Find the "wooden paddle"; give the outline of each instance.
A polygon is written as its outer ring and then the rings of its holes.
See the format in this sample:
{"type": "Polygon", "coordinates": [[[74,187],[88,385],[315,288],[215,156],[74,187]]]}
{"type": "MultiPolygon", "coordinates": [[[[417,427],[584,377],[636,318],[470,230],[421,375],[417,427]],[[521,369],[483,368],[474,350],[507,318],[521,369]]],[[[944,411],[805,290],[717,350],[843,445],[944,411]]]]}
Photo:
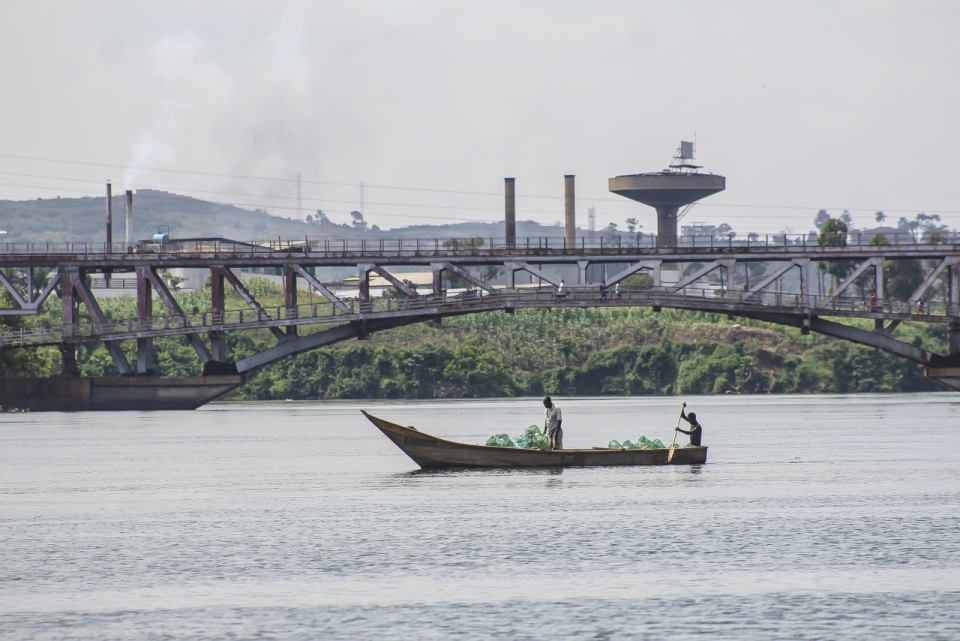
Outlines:
{"type": "Polygon", "coordinates": [[[682,405],[675,429],[673,440],[668,453],[667,463],[670,463],[675,449],[675,444],[681,420],[682,420],[683,412],[686,406],[685,401],[682,405]]]}

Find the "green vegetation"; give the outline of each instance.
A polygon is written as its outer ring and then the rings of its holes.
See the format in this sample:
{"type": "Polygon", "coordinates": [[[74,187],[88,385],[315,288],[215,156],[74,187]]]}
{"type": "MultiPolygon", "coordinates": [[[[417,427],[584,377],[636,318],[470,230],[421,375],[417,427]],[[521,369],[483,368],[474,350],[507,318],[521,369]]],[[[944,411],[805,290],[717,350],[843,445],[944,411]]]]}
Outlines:
{"type": "MultiPolygon", "coordinates": [[[[55,364],[44,351],[34,349],[0,350],[0,378],[13,377],[27,377],[46,376],[50,374],[55,364]]],[[[0,316],[0,331],[15,331],[28,326],[28,322],[24,316],[0,316]]],[[[13,307],[7,297],[0,297],[0,309],[9,309],[13,307]]]]}
{"type": "MultiPolygon", "coordinates": [[[[439,327],[422,323],[372,336],[368,341],[348,343],[306,354],[259,372],[236,396],[255,399],[490,397],[537,395],[602,395],[915,391],[939,389],[916,364],[871,349],[818,336],[800,336],[799,331],[753,323],[737,323],[716,315],[675,311],[566,309],[519,311],[514,314],[492,313],[447,320],[439,327]]],[[[942,337],[934,334],[935,328],[924,325],[898,328],[898,338],[942,350],[942,337]]]]}
{"type": "MultiPolygon", "coordinates": [[[[815,335],[801,336],[798,330],[704,313],[642,309],[558,309],[479,314],[404,327],[307,353],[277,363],[251,376],[247,384],[231,396],[236,399],[287,399],[491,397],[538,395],[610,395],[917,391],[941,389],[923,377],[922,368],[906,360],[857,345],[815,335]]],[[[203,368],[184,337],[155,339],[156,373],[164,375],[198,375],[203,368]]],[[[48,348],[34,352],[6,352],[3,356],[21,361],[3,365],[6,375],[40,375],[58,370],[58,352],[48,348]]],[[[946,333],[937,325],[906,323],[895,330],[898,339],[943,353],[946,333]]],[[[269,331],[228,332],[228,350],[233,359],[246,357],[275,344],[269,331]]],[[[80,354],[83,374],[93,376],[117,374],[103,345],[83,347],[80,354]]],[[[105,313],[116,319],[135,316],[133,297],[101,300],[105,313]]],[[[280,303],[280,288],[257,278],[248,286],[267,307],[280,303]]],[[[209,310],[209,290],[177,294],[183,309],[209,310]]],[[[59,323],[57,305],[50,305],[51,312],[39,318],[38,322],[59,323]]],[[[235,293],[228,294],[228,309],[241,309],[244,304],[235,293]]],[[[129,358],[134,360],[134,341],[126,341],[129,358]]],[[[166,313],[156,302],[155,315],[166,313]]]]}

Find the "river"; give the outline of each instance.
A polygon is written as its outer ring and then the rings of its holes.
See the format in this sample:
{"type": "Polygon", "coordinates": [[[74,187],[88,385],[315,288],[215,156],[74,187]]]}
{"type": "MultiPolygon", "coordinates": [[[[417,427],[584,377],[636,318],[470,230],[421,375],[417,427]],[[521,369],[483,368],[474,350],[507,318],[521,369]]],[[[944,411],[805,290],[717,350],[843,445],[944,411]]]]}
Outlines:
{"type": "MultiPolygon", "coordinates": [[[[710,462],[694,467],[418,472],[415,465],[358,413],[361,408],[442,437],[478,444],[497,431],[517,434],[543,417],[539,399],[385,402],[221,403],[193,412],[37,414],[0,414],[0,639],[224,638],[371,639],[958,639],[960,627],[960,395],[944,393],[908,395],[687,397],[702,422],[710,462]]],[[[560,398],[568,449],[645,436],[670,441],[679,398],[560,398]]]]}

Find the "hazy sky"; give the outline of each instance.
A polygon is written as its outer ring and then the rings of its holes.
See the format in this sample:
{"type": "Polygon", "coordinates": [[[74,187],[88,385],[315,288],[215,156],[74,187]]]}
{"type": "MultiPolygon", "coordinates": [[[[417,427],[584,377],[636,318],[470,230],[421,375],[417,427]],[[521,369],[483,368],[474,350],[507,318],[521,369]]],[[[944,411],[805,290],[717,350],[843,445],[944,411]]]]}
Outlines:
{"type": "Polygon", "coordinates": [[[366,219],[385,227],[421,222],[502,219],[502,177],[517,177],[518,218],[550,223],[562,219],[563,173],[577,174],[578,220],[585,228],[587,207],[596,207],[599,227],[635,214],[647,230],[656,229],[653,211],[607,193],[608,177],[665,168],[680,140],[697,138],[698,162],[727,178],[728,191],[700,204],[684,221],[730,222],[738,232],[806,231],[817,209],[851,210],[858,225],[872,224],[875,210],[886,209],[889,218],[938,211],[951,226],[960,226],[960,201],[953,150],[960,147],[960,2],[828,1],[500,2],[242,2],[57,2],[5,0],[0,6],[0,198],[101,195],[103,180],[112,179],[117,189],[151,187],[296,215],[295,173],[301,171],[304,210],[322,209],[340,223],[358,206],[363,181],[366,219]]]}

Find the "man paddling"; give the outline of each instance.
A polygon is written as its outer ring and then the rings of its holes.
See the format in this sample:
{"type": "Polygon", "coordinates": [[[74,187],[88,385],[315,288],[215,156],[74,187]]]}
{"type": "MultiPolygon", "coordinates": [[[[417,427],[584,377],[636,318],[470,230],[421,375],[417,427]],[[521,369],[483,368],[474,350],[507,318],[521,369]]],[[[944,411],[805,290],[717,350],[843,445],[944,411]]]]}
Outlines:
{"type": "Polygon", "coordinates": [[[550,439],[551,450],[562,450],[562,414],[560,408],[553,404],[551,397],[547,396],[543,400],[545,411],[544,432],[550,439]]]}
{"type": "Polygon", "coordinates": [[[697,420],[695,412],[684,414],[685,402],[681,411],[681,418],[687,421],[691,426],[690,430],[684,430],[678,427],[675,430],[690,436],[690,446],[701,446],[702,431],[702,427],[697,420]]]}

